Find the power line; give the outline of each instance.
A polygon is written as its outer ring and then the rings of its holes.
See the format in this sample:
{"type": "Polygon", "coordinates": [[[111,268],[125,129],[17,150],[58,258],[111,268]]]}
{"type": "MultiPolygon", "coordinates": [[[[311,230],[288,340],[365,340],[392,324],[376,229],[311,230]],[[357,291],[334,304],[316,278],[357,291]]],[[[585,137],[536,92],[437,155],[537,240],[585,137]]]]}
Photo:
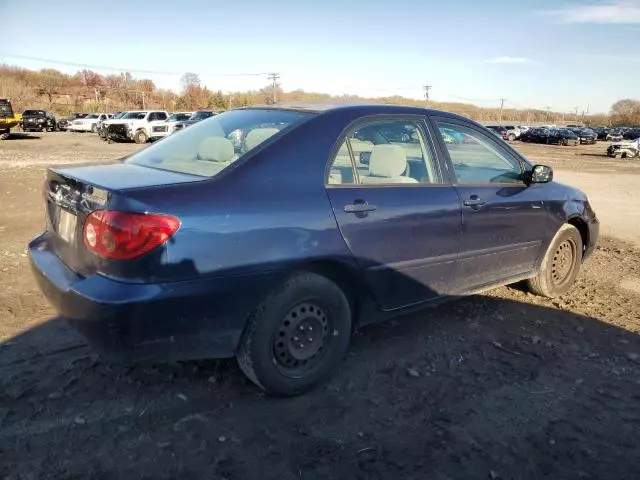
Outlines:
{"type": "MultiPolygon", "coordinates": [[[[78,68],[82,68],[102,70],[109,70],[119,72],[125,72],[160,75],[173,75],[182,76],[184,72],[161,71],[137,69],[99,65],[65,61],[32,56],[0,52],[0,57],[5,57],[29,60],[60,65],[71,66],[78,68]]],[[[228,77],[251,76],[263,76],[269,74],[266,72],[258,73],[198,73],[199,76],[206,77],[228,77]]]]}

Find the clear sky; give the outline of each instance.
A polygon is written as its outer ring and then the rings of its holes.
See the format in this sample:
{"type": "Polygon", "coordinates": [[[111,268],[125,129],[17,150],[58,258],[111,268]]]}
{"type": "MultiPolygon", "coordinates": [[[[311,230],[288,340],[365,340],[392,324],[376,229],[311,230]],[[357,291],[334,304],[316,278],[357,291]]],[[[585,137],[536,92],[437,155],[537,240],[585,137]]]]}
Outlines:
{"type": "MultiPolygon", "coordinates": [[[[138,78],[151,78],[160,87],[179,89],[180,74],[187,71],[198,73],[208,87],[225,91],[263,88],[267,76],[215,76],[221,74],[279,72],[284,90],[298,89],[336,94],[349,93],[375,97],[396,94],[422,99],[422,85],[432,85],[432,99],[444,101],[466,101],[483,106],[499,106],[499,98],[506,98],[505,106],[544,108],[568,112],[589,107],[591,112],[606,112],[614,101],[625,97],[640,98],[640,0],[406,0],[402,1],[382,0],[194,0],[148,1],[0,0],[0,18],[3,25],[0,62],[32,68],[53,67],[73,74],[79,67],[23,58],[28,57],[129,70],[138,78]]],[[[93,68],[102,74],[114,72],[93,68]]]]}

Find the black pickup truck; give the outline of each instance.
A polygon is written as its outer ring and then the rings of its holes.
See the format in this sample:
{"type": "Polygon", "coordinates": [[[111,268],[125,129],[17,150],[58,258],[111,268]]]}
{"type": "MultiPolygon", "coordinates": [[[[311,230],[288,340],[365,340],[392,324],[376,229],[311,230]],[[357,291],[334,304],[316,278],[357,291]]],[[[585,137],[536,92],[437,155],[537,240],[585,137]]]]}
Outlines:
{"type": "Polygon", "coordinates": [[[26,110],[23,112],[21,126],[22,130],[26,132],[31,131],[55,131],[57,127],[56,119],[50,112],[43,110],[32,109],[34,110],[26,110]]]}

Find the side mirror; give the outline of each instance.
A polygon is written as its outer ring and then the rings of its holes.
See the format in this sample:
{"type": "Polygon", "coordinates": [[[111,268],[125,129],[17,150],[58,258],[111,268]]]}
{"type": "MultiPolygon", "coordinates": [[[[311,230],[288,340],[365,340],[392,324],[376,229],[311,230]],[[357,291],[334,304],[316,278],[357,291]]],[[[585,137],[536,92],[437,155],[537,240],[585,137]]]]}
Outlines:
{"type": "Polygon", "coordinates": [[[553,171],[551,167],[544,165],[535,165],[532,170],[530,174],[530,183],[550,183],[553,179],[553,171]]]}

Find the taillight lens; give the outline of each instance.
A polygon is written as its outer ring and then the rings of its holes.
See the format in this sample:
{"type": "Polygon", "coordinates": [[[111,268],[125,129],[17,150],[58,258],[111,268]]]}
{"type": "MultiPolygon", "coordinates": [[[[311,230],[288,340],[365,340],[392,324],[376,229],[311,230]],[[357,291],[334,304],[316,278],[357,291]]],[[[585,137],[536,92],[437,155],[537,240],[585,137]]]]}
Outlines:
{"type": "Polygon", "coordinates": [[[133,213],[105,210],[98,210],[91,213],[85,220],[83,231],[84,245],[93,253],[107,259],[126,260],[137,258],[164,244],[179,228],[180,222],[177,218],[168,215],[156,214],[133,213]]]}

